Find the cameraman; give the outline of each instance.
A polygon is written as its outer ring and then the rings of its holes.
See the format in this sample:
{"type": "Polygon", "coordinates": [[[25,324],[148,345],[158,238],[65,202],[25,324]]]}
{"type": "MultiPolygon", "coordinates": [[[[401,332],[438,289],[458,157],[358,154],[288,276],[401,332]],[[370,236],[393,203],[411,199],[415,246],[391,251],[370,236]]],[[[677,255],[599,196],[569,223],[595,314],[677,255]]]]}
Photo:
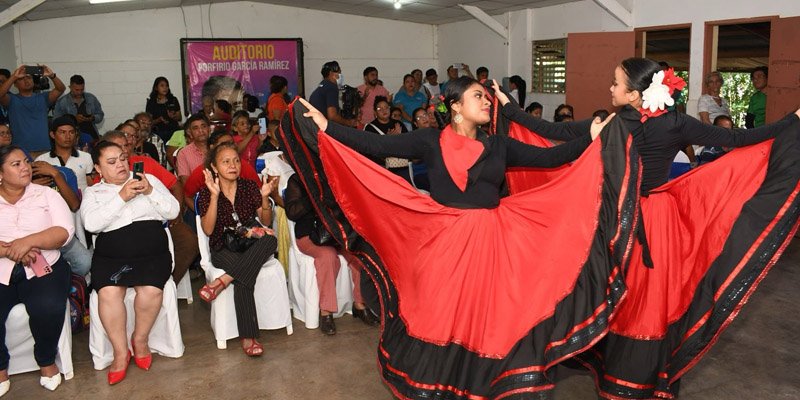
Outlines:
{"type": "Polygon", "coordinates": [[[48,118],[49,109],[66,89],[63,83],[48,66],[30,67],[22,64],[14,72],[0,87],[0,105],[6,107],[8,111],[11,130],[18,133],[14,138],[14,143],[30,153],[33,158],[50,150],[48,118]],[[46,78],[52,79],[54,90],[35,93],[34,79],[38,82],[46,78]],[[18,94],[8,93],[12,84],[16,86],[18,94]],[[35,76],[30,74],[35,72],[35,76]]]}

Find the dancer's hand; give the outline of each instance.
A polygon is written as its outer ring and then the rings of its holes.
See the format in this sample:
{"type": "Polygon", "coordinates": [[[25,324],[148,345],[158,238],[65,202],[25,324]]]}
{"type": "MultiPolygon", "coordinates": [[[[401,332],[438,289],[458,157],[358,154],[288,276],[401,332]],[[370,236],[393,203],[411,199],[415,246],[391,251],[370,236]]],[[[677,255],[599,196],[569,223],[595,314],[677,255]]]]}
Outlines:
{"type": "Polygon", "coordinates": [[[504,106],[510,101],[508,97],[503,93],[498,84],[496,80],[492,79],[492,87],[494,90],[495,95],[502,106],[504,106]]]}
{"type": "Polygon", "coordinates": [[[795,113],[795,115],[799,116],[797,117],[800,118],[800,107],[795,113]]]}
{"type": "Polygon", "coordinates": [[[328,125],[328,121],[323,114],[307,101],[302,98],[297,98],[303,105],[307,107],[309,111],[303,114],[304,117],[308,117],[312,119],[318,126],[321,131],[325,131],[328,125]]]}
{"type": "Polygon", "coordinates": [[[601,121],[600,117],[596,117],[592,122],[590,129],[592,140],[596,139],[599,135],[603,129],[609,122],[613,118],[615,117],[616,113],[611,113],[605,120],[601,121]]]}

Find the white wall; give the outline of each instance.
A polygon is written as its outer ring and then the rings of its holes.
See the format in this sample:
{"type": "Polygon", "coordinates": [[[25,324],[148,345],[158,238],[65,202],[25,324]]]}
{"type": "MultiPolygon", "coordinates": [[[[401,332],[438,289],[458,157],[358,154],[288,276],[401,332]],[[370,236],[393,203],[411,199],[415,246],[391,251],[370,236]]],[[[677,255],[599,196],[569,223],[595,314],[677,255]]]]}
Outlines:
{"type": "Polygon", "coordinates": [[[305,82],[307,96],[321,80],[320,69],[324,62],[335,59],[341,63],[346,83],[356,85],[363,83],[362,72],[366,66],[375,65],[390,92],[400,87],[403,75],[415,68],[423,69],[437,65],[434,26],[249,2],[215,4],[202,6],[170,8],[21,22],[14,25],[16,42],[19,49],[17,63],[46,63],[65,81],[73,74],[79,73],[87,79],[86,90],[98,96],[106,112],[106,121],[102,129],[109,129],[143,109],[155,77],[164,76],[169,79],[173,93],[182,101],[182,92],[179,39],[183,37],[199,38],[206,37],[231,38],[288,38],[299,37],[304,40],[305,82]]]}
{"type": "Polygon", "coordinates": [[[12,72],[16,66],[16,57],[15,52],[13,26],[10,24],[0,28],[0,51],[0,68],[5,68],[12,72]]]}

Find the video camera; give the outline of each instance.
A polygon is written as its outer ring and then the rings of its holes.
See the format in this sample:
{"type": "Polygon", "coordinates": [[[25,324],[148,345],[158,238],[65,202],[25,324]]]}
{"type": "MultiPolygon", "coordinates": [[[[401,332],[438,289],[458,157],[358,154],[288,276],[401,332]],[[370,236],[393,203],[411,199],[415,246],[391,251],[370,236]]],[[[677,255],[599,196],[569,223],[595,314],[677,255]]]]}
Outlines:
{"type": "Polygon", "coordinates": [[[40,66],[29,66],[25,65],[25,73],[31,76],[34,84],[33,91],[40,91],[47,90],[50,88],[49,79],[44,77],[44,67],[40,66]]]}

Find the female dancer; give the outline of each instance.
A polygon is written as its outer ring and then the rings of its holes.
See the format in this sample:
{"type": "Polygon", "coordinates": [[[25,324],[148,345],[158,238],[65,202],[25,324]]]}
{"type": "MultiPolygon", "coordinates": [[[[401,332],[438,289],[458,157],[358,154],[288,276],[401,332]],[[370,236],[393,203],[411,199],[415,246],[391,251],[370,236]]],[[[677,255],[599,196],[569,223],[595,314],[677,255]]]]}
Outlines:
{"type": "MultiPolygon", "coordinates": [[[[729,130],[704,124],[684,114],[663,109],[675,88],[681,89],[685,84],[652,60],[633,58],[624,60],[616,69],[611,91],[613,105],[622,108],[618,115],[630,131],[642,162],[641,209],[638,239],[632,250],[631,264],[624,273],[628,291],[611,324],[611,331],[603,343],[577,357],[596,373],[601,396],[612,398],[673,398],[677,393],[677,382],[712,345],[780,255],[796,228],[800,169],[797,165],[800,110],[773,124],[750,130],[729,130]],[[679,150],[691,144],[739,147],[760,144],[735,151],[716,164],[705,166],[667,184],[671,161],[679,150]]],[[[590,122],[551,123],[531,117],[511,104],[495,83],[494,87],[504,116],[547,138],[568,140],[588,131],[590,122]]]]}
{"type": "Polygon", "coordinates": [[[606,331],[608,318],[622,293],[619,270],[632,239],[632,217],[637,195],[637,165],[628,163],[634,156],[622,124],[610,124],[601,141],[590,144],[604,124],[592,124],[592,134],[549,150],[526,145],[505,136],[488,136],[477,127],[490,121],[490,105],[483,87],[472,78],[463,77],[449,83],[444,100],[453,121],[441,131],[431,128],[405,134],[377,136],[331,123],[303,100],[293,103],[283,122],[281,137],[286,152],[323,223],[344,248],[357,254],[379,290],[382,309],[382,336],[378,354],[383,378],[397,397],[435,399],[525,398],[547,394],[553,387],[546,374],[548,368],[593,344],[606,331]],[[588,145],[589,149],[559,183],[503,199],[505,171],[508,166],[555,167],[575,159],[588,145]],[[419,194],[407,183],[339,142],[370,156],[422,159],[429,168],[431,197],[419,194]],[[569,216],[559,209],[569,207],[569,216]]]}

